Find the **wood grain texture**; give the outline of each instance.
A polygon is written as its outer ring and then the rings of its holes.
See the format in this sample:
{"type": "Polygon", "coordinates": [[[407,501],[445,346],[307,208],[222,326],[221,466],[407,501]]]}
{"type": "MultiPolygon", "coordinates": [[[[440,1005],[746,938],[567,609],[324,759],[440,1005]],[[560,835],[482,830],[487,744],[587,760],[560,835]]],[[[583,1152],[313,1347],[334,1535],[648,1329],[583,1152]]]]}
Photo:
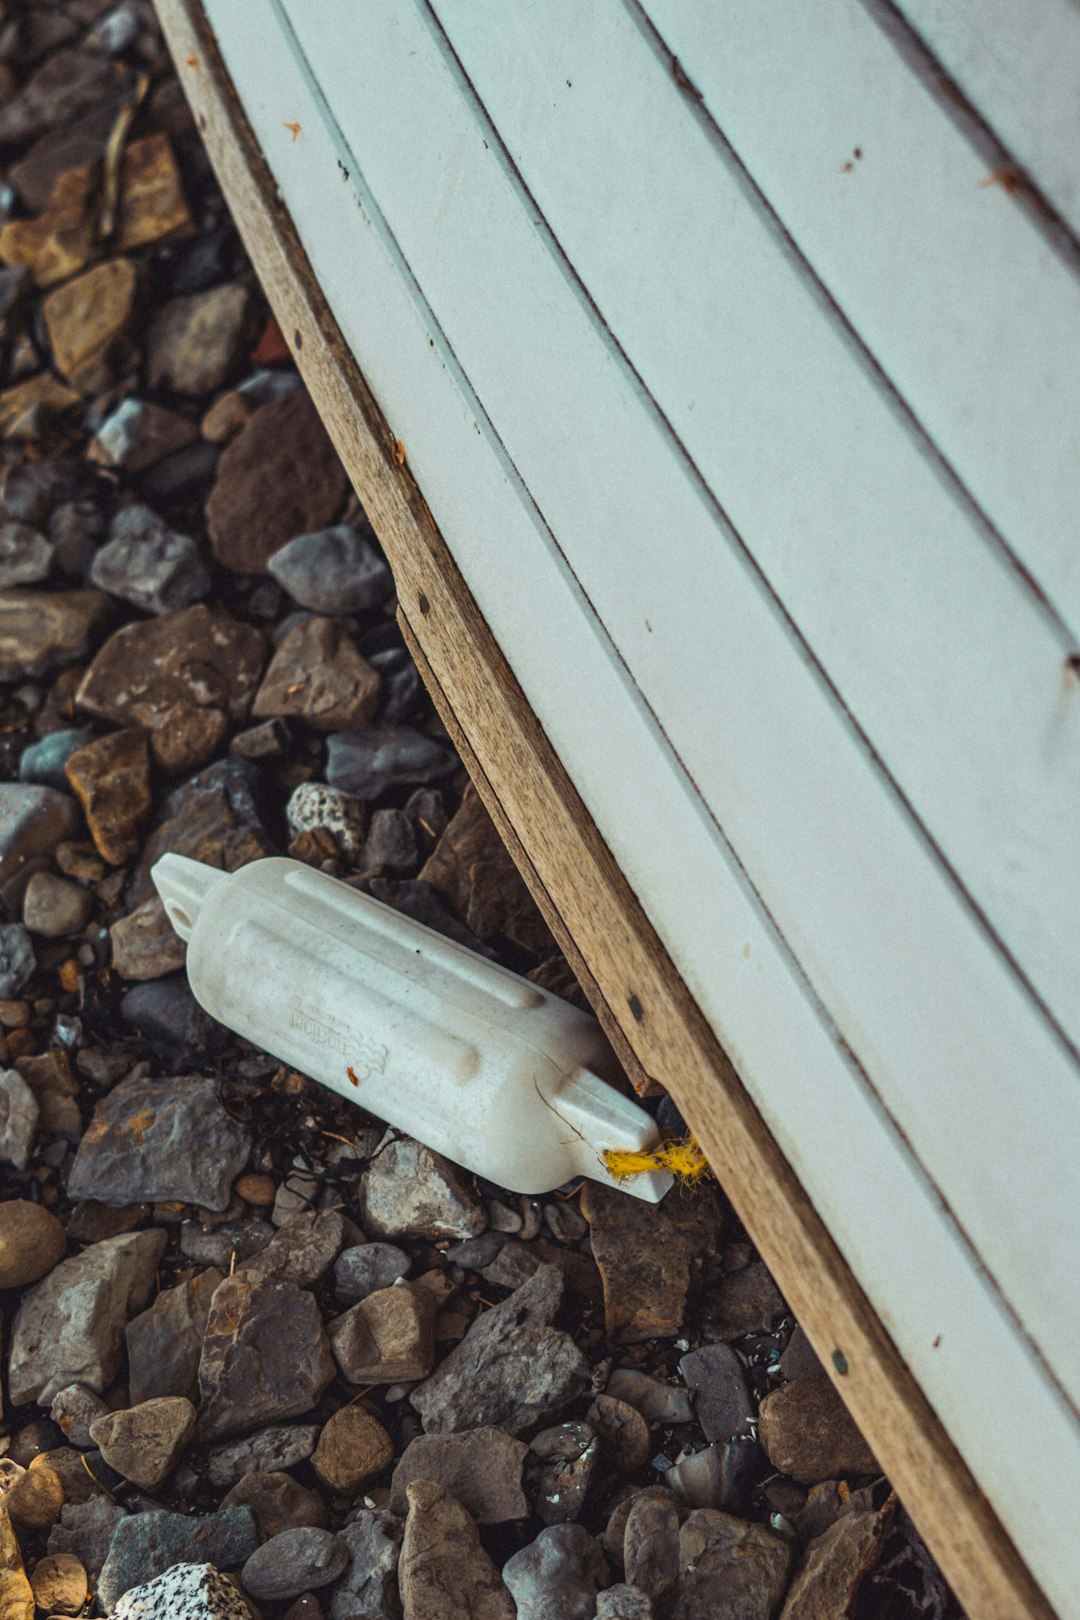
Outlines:
{"type": "Polygon", "coordinates": [[[647,1073],[664,1072],[678,1104],[697,1132],[722,1183],[827,1366],[840,1349],[849,1369],[837,1384],[975,1620],[1047,1617],[1052,1613],[862,1294],[671,963],[578,798],[468,593],[407,470],[395,458],[393,440],[322,298],[218,60],[195,0],[158,0],[158,8],[192,106],[249,251],[315,400],[395,569],[402,604],[433,682],[466,737],[480,790],[501,824],[529,848],[523,875],[588,963],[602,1003],[620,1023],[626,1043],[647,1073]]]}

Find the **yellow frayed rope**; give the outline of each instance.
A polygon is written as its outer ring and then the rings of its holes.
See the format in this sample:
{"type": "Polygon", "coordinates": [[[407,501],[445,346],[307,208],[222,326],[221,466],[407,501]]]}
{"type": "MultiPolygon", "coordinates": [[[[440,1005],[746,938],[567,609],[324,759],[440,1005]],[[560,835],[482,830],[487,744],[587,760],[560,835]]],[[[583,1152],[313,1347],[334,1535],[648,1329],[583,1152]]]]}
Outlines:
{"type": "Polygon", "coordinates": [[[679,1182],[692,1185],[711,1173],[703,1152],[691,1135],[683,1139],[664,1142],[651,1152],[647,1153],[618,1150],[606,1150],[603,1154],[604,1164],[614,1179],[621,1181],[655,1170],[668,1170],[679,1182]]]}

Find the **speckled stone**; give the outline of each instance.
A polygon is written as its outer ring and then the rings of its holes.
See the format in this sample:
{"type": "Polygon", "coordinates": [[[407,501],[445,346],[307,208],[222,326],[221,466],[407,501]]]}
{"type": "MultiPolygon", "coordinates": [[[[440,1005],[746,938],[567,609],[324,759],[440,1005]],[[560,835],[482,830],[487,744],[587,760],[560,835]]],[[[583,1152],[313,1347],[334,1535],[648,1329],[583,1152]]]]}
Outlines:
{"type": "Polygon", "coordinates": [[[319,828],[326,829],[344,856],[355,862],[359,857],[364,844],[366,810],[362,800],[324,784],[309,782],[298,785],[289,798],[286,808],[286,820],[293,836],[319,828]]]}
{"type": "Polygon", "coordinates": [[[150,1581],[128,1590],[111,1611],[111,1620],[251,1620],[251,1611],[236,1588],[210,1564],[181,1563],[150,1581]]]}

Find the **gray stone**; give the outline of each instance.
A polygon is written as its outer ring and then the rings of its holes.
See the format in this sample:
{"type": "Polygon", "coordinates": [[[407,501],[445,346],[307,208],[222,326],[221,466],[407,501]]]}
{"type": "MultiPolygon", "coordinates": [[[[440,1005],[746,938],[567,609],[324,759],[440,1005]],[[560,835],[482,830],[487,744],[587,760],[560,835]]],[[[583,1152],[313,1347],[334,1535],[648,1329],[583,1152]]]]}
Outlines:
{"type": "Polygon", "coordinates": [[[407,1136],[390,1140],[373,1159],[363,1179],[361,1199],[365,1230],[378,1237],[428,1240],[461,1239],[477,1236],[487,1225],[486,1209],[459,1171],[445,1159],[407,1136]]]}
{"type": "Polygon", "coordinates": [[[56,549],[42,533],[29,525],[11,521],[0,524],[0,590],[16,585],[35,583],[48,577],[53,565],[56,549]]]}
{"type": "Polygon", "coordinates": [[[269,558],[267,571],[298,604],[321,614],[341,616],[378,606],[393,594],[394,584],[389,567],[377,549],[372,532],[345,523],[296,537],[269,558]]]}
{"type": "Polygon", "coordinates": [[[165,388],[193,396],[204,396],[220,386],[240,356],[246,332],[250,296],[246,287],[237,281],[167,302],[153,321],[147,339],[147,380],[151,389],[165,388]]]}
{"type": "Polygon", "coordinates": [[[158,405],[130,397],[122,401],[103,423],[87,449],[87,459],[111,467],[117,467],[133,474],[194,442],[199,437],[196,425],[183,416],[158,405]]]}
{"type": "Polygon", "coordinates": [[[650,1423],[679,1424],[693,1421],[694,1413],[689,1392],[680,1386],[671,1384],[634,1369],[616,1368],[609,1377],[606,1389],[607,1394],[633,1407],[650,1423]]]}
{"type": "Polygon", "coordinates": [[[300,1485],[285,1472],[252,1470],[236,1481],[221,1502],[222,1507],[246,1505],[255,1512],[262,1540],[267,1541],[285,1530],[306,1526],[325,1527],[327,1515],[325,1504],[319,1494],[300,1485]]]}
{"type": "Polygon", "coordinates": [[[25,142],[51,128],[70,123],[102,101],[122,90],[126,76],[118,77],[113,64],[101,55],[76,50],[61,50],[49,56],[0,110],[0,142],[6,145],[25,142]]]}
{"type": "Polygon", "coordinates": [[[359,863],[365,872],[372,873],[409,871],[415,869],[419,858],[419,849],[413,822],[400,810],[386,808],[374,811],[359,863]]]}
{"type": "Polygon", "coordinates": [[[7,1069],[0,1072],[0,1159],[20,1170],[25,1170],[28,1164],[38,1126],[39,1106],[32,1091],[16,1070],[7,1069]]]}
{"type": "Polygon", "coordinates": [[[432,1480],[450,1493],[480,1524],[501,1523],[526,1517],[530,1508],[522,1486],[522,1470],[529,1447],[496,1427],[484,1426],[456,1434],[419,1436],[408,1445],[392,1475],[390,1508],[397,1514],[407,1510],[407,1486],[417,1479],[432,1480]]]}
{"type": "Polygon", "coordinates": [[[785,1383],[791,1383],[802,1377],[822,1370],[821,1364],[807,1336],[801,1326],[796,1324],[787,1345],[780,1358],[780,1370],[785,1383]]]}
{"type": "Polygon", "coordinates": [[[431,783],[452,773],[459,765],[458,757],[445,745],[409,727],[400,726],[391,728],[332,733],[328,738],[327,781],[333,786],[364,799],[375,799],[392,787],[431,783]]]}
{"type": "Polygon", "coordinates": [[[650,1599],[640,1590],[624,1583],[620,1583],[600,1593],[597,1601],[596,1620],[654,1620],[656,1613],[650,1599]]]}
{"type": "Polygon", "coordinates": [[[271,1425],[245,1438],[211,1448],[206,1455],[206,1474],[211,1485],[219,1489],[231,1488],[248,1475],[275,1473],[291,1468],[311,1457],[319,1441],[320,1429],[319,1425],[271,1425]]]}
{"type": "Polygon", "coordinates": [[[785,1601],[779,1620],[841,1620],[850,1614],[862,1582],[876,1563],[876,1554],[883,1537],[888,1515],[882,1513],[854,1511],[846,1514],[806,1547],[785,1601]]]}
{"type": "Polygon", "coordinates": [[[210,577],[194,540],[173,530],[148,506],[136,504],[118,510],[111,523],[109,541],[97,552],[90,573],[91,582],[100,589],[139,608],[158,615],[180,611],[203,599],[210,590],[210,577]]]}
{"type": "Polygon", "coordinates": [[[396,1576],[404,1527],[401,1519],[387,1511],[362,1508],[351,1523],[340,1532],[340,1539],[349,1551],[350,1562],[347,1572],[330,1597],[331,1620],[397,1620],[399,1613],[396,1576]]]}
{"type": "Polygon", "coordinates": [[[57,1393],[51,1404],[50,1415],[61,1430],[70,1445],[81,1450],[92,1449],[94,1443],[89,1431],[91,1423],[106,1413],[108,1409],[101,1397],[84,1386],[76,1383],[68,1386],[57,1393]]]}
{"type": "Polygon", "coordinates": [[[516,1434],[555,1417],[572,1400],[582,1395],[589,1385],[589,1364],[570,1336],[552,1326],[563,1292],[562,1276],[555,1266],[547,1264],[508,1298],[479,1317],[433,1373],[410,1397],[428,1433],[451,1433],[491,1423],[516,1434]]]}
{"type": "Polygon", "coordinates": [[[494,1564],[482,1546],[475,1525],[466,1510],[443,1488],[429,1480],[417,1480],[408,1487],[409,1512],[406,1522],[399,1567],[399,1584],[405,1620],[514,1620],[514,1603],[494,1564]]]}
{"type": "Polygon", "coordinates": [[[599,1455],[599,1439],[588,1423],[578,1421],[563,1423],[542,1431],[533,1438],[530,1447],[529,1483],[535,1513],[546,1524],[570,1523],[580,1518],[599,1455]]]}
{"type": "Polygon", "coordinates": [[[299,784],[292,793],[286,806],[286,821],[293,836],[317,829],[323,829],[330,834],[341,853],[354,864],[359,859],[364,840],[366,810],[362,800],[324,784],[308,782],[299,784]]]}
{"type": "Polygon", "coordinates": [[[118,919],[109,929],[112,968],[120,977],[141,982],[159,978],[182,967],[186,959],[186,946],[174,930],[159,896],[155,894],[127,915],[118,919]]]}
{"type": "Polygon", "coordinates": [[[128,1590],[111,1611],[112,1620],[251,1620],[251,1611],[234,1585],[208,1563],[183,1562],[175,1565],[153,1579],[128,1590]]]}
{"type": "Polygon", "coordinates": [[[826,1373],[822,1371],[802,1378],[767,1395],[759,1407],[760,1442],[775,1469],[806,1485],[844,1476],[879,1473],[878,1464],[826,1373]]]}
{"type": "Polygon", "coordinates": [[[344,1305],[355,1304],[377,1290],[389,1287],[408,1272],[410,1264],[409,1256],[391,1243],[373,1242],[349,1248],[339,1255],[334,1266],[334,1286],[337,1299],[344,1305]]]}
{"type": "Polygon", "coordinates": [[[626,1581],[646,1593],[657,1609],[663,1612],[671,1605],[678,1583],[680,1564],[680,1513],[672,1503],[642,1495],[632,1503],[624,1529],[623,1558],[626,1581]]]}
{"type": "MultiPolygon", "coordinates": [[[[480,1236],[451,1246],[444,1252],[447,1262],[472,1271],[483,1272],[498,1256],[506,1241],[504,1234],[487,1231],[480,1236]]],[[[523,1277],[518,1280],[517,1286],[528,1277],[523,1277]]],[[[532,1267],[527,1275],[531,1275],[536,1268],[532,1267]]]]}
{"type": "MultiPolygon", "coordinates": [[[[43,858],[51,856],[62,841],[75,837],[81,823],[78,807],[70,796],[47,786],[11,782],[0,784],[0,893],[10,906],[17,904],[32,872],[43,865],[43,858]]],[[[14,964],[20,958],[15,943],[17,936],[8,932],[19,925],[8,925],[0,934],[0,996],[10,998],[17,995],[26,978],[8,987],[17,976],[14,964]]]]}
{"type": "Polygon", "coordinates": [[[343,1216],[337,1211],[304,1211],[282,1224],[269,1244],[254,1257],[244,1260],[240,1268],[246,1276],[257,1279],[275,1277],[304,1288],[315,1287],[327,1275],[345,1240],[346,1228],[343,1216]]]}
{"type": "Polygon", "coordinates": [[[39,741],[27,747],[19,758],[19,780],[23,782],[41,785],[66,793],[68,783],[64,768],[69,757],[79,748],[93,740],[95,734],[92,727],[77,727],[49,733],[39,741]]]}
{"type": "Polygon", "coordinates": [[[127,1510],[103,1494],[96,1494],[81,1502],[66,1501],[62,1507],[60,1523],[49,1530],[48,1549],[49,1554],[71,1553],[78,1557],[90,1575],[96,1579],[105,1561],[117,1525],[126,1515],[127,1510]]]}
{"type": "Polygon", "coordinates": [[[11,1401],[18,1406],[35,1400],[47,1407],[59,1390],[76,1381],[101,1394],[111,1385],[121,1366],[124,1328],[130,1311],[146,1304],[166,1241],[165,1231],[153,1229],[104,1240],[65,1260],[24,1296],[13,1325],[9,1369],[11,1401]]]}
{"type": "Polygon", "coordinates": [[[252,1140],[247,1128],[233,1120],[220,1101],[218,1081],[191,1075],[163,1080],[136,1078],[119,1083],[97,1106],[77,1152],[67,1187],[71,1198],[90,1198],[115,1207],[145,1201],[179,1200],[221,1211],[228,1206],[233,1182],[246,1164],[252,1140]]]}
{"type": "Polygon", "coordinates": [[[196,1417],[194,1406],[184,1397],[160,1397],[125,1409],[104,1413],[90,1425],[90,1434],[106,1463],[125,1478],[144,1489],[153,1490],[165,1480],[194,1436],[196,1417]]]}
{"type": "Polygon", "coordinates": [[[0,926],[0,996],[9,999],[16,997],[30,979],[36,967],[36,960],[29,934],[22,924],[12,923],[0,926]]]}
{"type": "Polygon", "coordinates": [[[197,1222],[187,1221],[182,1224],[180,1234],[181,1253],[196,1264],[215,1267],[226,1273],[234,1262],[238,1265],[248,1258],[261,1252],[273,1238],[275,1229],[270,1223],[256,1216],[247,1216],[226,1222],[209,1230],[204,1230],[197,1222]]]}
{"type": "Polygon", "coordinates": [[[255,1517],[249,1508],[235,1507],[200,1516],[161,1511],[142,1512],[123,1518],[117,1526],[97,1586],[97,1601],[110,1616],[121,1597],[126,1593],[157,1578],[175,1565],[205,1561],[224,1568],[238,1567],[245,1562],[258,1545],[255,1517]]]}
{"type": "Polygon", "coordinates": [[[75,883],[47,871],[38,871],[31,876],[23,898],[23,923],[31,933],[47,939],[63,938],[81,932],[89,919],[92,907],[92,897],[89,891],[75,883]]]}
{"type": "Polygon", "coordinates": [[[786,1589],[792,1558],[792,1547],[763,1525],[748,1522],[715,1510],[701,1509],[690,1514],[680,1530],[680,1579],[672,1620],[772,1620],[786,1589]]]}
{"type": "Polygon", "coordinates": [[[257,760],[280,757],[289,749],[292,734],[289,722],[282,716],[262,722],[235,735],[230,742],[229,751],[231,756],[257,760]]]}
{"type": "Polygon", "coordinates": [[[244,1565],[241,1577],[243,1586],[254,1597],[261,1600],[285,1601],[309,1590],[316,1590],[337,1581],[349,1564],[349,1549],[331,1531],[311,1526],[301,1526],[279,1532],[254,1551],[244,1565]]]}
{"type": "Polygon", "coordinates": [[[724,1342],[716,1342],[684,1355],[679,1362],[679,1371],[688,1387],[695,1395],[695,1414],[707,1439],[725,1441],[744,1431],[753,1419],[755,1408],[749,1392],[744,1365],[739,1355],[724,1342]]]}
{"type": "Polygon", "coordinates": [[[504,1566],[503,1576],[517,1606],[517,1620],[594,1620],[598,1593],[606,1581],[606,1563],[600,1546],[580,1524],[562,1524],[548,1527],[529,1545],[512,1556],[504,1566]]]}
{"type": "Polygon", "coordinates": [[[199,1378],[201,1394],[200,1433],[203,1440],[215,1439],[257,1427],[260,1423],[291,1418],[310,1411],[335,1375],[335,1365],[316,1302],[312,1294],[275,1279],[254,1282],[241,1273],[225,1279],[214,1294],[200,1361],[199,1378]]]}

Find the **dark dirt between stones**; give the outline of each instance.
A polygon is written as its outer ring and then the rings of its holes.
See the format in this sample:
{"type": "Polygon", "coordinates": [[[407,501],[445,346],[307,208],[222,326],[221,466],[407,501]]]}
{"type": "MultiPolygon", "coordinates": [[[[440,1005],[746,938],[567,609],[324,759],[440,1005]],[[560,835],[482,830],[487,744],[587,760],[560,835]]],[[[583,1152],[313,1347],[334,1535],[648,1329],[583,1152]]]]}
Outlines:
{"type": "MultiPolygon", "coordinates": [[[[175,1565],[219,1565],[267,1620],[470,1614],[551,1618],[852,1615],[855,1620],[957,1620],[959,1609],[717,1188],[673,1191],[658,1210],[591,1186],[531,1199],[467,1176],[213,1024],[186,990],[182,953],[147,876],[156,856],[173,849],[231,870],[266,853],[291,853],[581,1003],[580,993],[443,733],[397,630],[391,573],[300,384],[228,217],[145,0],[0,1],[0,1068],[0,1274],[6,1404],[0,1439],[0,1608],[61,1613],[239,1615],[235,1584],[175,1565]],[[110,133],[130,98],[141,97],[116,162],[106,158],[110,133]]],[[[667,1130],[683,1128],[667,1099],[647,1100],[667,1130]]]]}

